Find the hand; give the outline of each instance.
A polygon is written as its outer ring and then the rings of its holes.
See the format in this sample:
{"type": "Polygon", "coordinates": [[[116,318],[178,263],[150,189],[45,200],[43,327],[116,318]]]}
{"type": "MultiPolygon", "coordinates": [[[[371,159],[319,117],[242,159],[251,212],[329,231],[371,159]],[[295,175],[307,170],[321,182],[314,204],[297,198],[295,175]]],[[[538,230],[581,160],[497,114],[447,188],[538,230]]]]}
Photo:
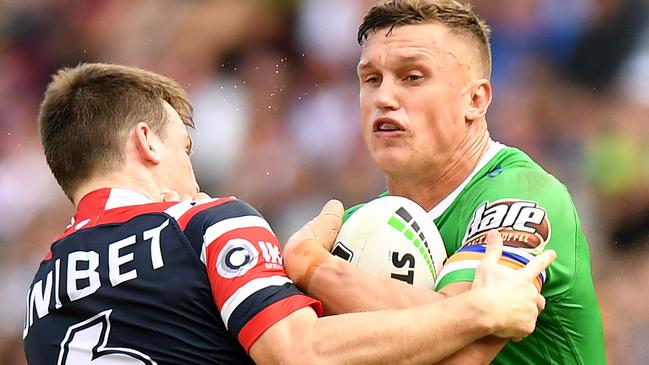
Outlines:
{"type": "Polygon", "coordinates": [[[342,224],[342,217],[344,209],[341,202],[334,200],[330,200],[323,208],[319,215],[307,223],[288,240],[284,248],[284,267],[288,276],[299,287],[304,291],[308,291],[308,287],[312,274],[322,262],[332,257],[329,251],[333,245],[342,224]]]}
{"type": "Polygon", "coordinates": [[[196,193],[195,195],[184,194],[180,194],[176,191],[167,191],[162,194],[162,202],[170,202],[191,201],[195,201],[205,199],[209,199],[211,198],[208,194],[201,192],[196,193]]]}
{"type": "Polygon", "coordinates": [[[493,335],[504,338],[511,338],[515,341],[521,340],[534,331],[537,317],[545,306],[545,300],[533,284],[536,277],[556,259],[556,253],[552,250],[545,251],[536,257],[520,270],[515,270],[499,264],[498,261],[502,254],[502,240],[500,235],[496,230],[488,231],[486,254],[477,269],[472,288],[480,288],[487,289],[487,296],[492,297],[484,303],[489,306],[495,320],[495,330],[493,335]]]}

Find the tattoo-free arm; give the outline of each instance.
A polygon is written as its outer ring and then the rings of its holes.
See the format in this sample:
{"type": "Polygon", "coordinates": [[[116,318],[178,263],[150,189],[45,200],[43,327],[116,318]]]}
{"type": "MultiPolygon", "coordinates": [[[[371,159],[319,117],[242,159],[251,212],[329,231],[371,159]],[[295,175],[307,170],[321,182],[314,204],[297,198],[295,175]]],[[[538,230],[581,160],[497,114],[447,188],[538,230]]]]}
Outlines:
{"type": "MultiPolygon", "coordinates": [[[[493,360],[506,344],[508,339],[501,338],[493,336],[486,336],[481,338],[449,357],[439,362],[438,365],[487,365],[493,360]]],[[[472,282],[457,282],[447,285],[440,292],[446,296],[455,296],[471,289],[472,282]]]]}
{"type": "Polygon", "coordinates": [[[388,363],[411,364],[430,364],[447,357],[475,340],[492,332],[497,325],[488,304],[495,298],[482,288],[443,301],[404,310],[397,310],[355,313],[318,318],[311,308],[303,308],[284,318],[264,332],[251,347],[250,354],[255,362],[261,364],[342,364],[384,364],[388,363]]]}

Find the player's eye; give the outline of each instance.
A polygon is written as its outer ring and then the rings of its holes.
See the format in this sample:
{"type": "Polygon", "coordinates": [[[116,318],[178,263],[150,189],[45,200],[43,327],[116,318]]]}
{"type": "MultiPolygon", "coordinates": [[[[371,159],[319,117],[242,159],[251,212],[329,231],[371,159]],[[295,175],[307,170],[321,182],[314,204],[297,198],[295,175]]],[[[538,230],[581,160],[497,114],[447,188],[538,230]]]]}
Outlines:
{"type": "Polygon", "coordinates": [[[370,75],[368,76],[363,78],[363,82],[369,84],[376,84],[380,83],[380,79],[378,76],[374,75],[370,75]]]}
{"type": "Polygon", "coordinates": [[[405,80],[411,82],[415,82],[419,81],[424,78],[423,77],[422,75],[414,74],[410,74],[406,76],[405,80]]]}

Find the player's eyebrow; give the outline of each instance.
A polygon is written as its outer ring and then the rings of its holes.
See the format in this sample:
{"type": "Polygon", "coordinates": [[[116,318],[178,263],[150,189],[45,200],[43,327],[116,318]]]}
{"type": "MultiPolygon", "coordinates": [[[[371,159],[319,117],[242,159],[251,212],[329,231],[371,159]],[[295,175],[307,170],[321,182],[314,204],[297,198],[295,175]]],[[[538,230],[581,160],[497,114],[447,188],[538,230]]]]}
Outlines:
{"type": "MultiPolygon", "coordinates": [[[[430,59],[429,57],[423,54],[415,54],[413,55],[399,56],[396,61],[400,66],[413,64],[426,60],[430,59]]],[[[374,64],[370,61],[360,61],[357,67],[357,71],[361,71],[369,69],[375,68],[374,64]]]]}
{"type": "Polygon", "coordinates": [[[370,62],[366,62],[360,61],[357,67],[357,71],[359,71],[359,72],[363,70],[374,68],[373,64],[370,62]]]}
{"type": "Polygon", "coordinates": [[[429,58],[424,55],[418,54],[415,55],[412,55],[400,57],[398,60],[399,63],[405,63],[409,64],[412,63],[416,63],[429,58]]]}

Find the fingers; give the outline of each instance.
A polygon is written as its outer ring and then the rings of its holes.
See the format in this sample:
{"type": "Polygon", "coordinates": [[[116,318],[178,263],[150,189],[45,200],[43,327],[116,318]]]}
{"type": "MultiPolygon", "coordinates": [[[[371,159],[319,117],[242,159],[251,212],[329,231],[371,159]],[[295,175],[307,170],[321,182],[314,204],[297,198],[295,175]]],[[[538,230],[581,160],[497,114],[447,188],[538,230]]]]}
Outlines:
{"type": "Polygon", "coordinates": [[[327,202],[324,206],[321,211],[320,216],[324,216],[333,218],[337,220],[342,220],[342,216],[344,212],[344,208],[342,203],[338,200],[332,199],[327,202]]]}
{"type": "Polygon", "coordinates": [[[193,200],[200,200],[207,199],[211,199],[211,196],[206,193],[202,192],[198,192],[193,198],[193,200]]]}
{"type": "Polygon", "coordinates": [[[199,192],[194,195],[182,193],[182,194],[176,191],[168,191],[163,193],[162,194],[162,202],[174,202],[187,201],[207,199],[211,198],[207,193],[199,192]]]}
{"type": "Polygon", "coordinates": [[[331,200],[326,203],[321,212],[312,222],[313,233],[316,239],[329,251],[330,251],[340,229],[342,222],[342,217],[344,210],[342,203],[337,200],[331,200]]]}
{"type": "Polygon", "coordinates": [[[541,295],[539,295],[537,301],[537,308],[539,312],[539,314],[544,310],[546,302],[545,298],[541,295]]]}
{"type": "Polygon", "coordinates": [[[330,249],[341,225],[343,210],[342,204],[338,201],[332,199],[323,208],[319,215],[307,223],[290,238],[284,248],[284,267],[288,276],[302,289],[308,291],[310,281],[313,274],[320,264],[331,257],[330,249]]]}
{"type": "Polygon", "coordinates": [[[490,263],[497,264],[502,254],[503,248],[503,244],[501,236],[499,232],[495,230],[491,230],[487,232],[486,241],[486,251],[484,256],[483,261],[490,263]]]}
{"type": "Polygon", "coordinates": [[[525,267],[520,269],[520,271],[523,275],[526,280],[533,280],[543,272],[556,258],[556,252],[553,250],[548,250],[541,253],[528,263],[525,267]]]}
{"type": "Polygon", "coordinates": [[[165,202],[177,202],[181,201],[181,199],[179,193],[175,191],[167,191],[169,192],[164,192],[162,195],[162,201],[165,202]]]}

